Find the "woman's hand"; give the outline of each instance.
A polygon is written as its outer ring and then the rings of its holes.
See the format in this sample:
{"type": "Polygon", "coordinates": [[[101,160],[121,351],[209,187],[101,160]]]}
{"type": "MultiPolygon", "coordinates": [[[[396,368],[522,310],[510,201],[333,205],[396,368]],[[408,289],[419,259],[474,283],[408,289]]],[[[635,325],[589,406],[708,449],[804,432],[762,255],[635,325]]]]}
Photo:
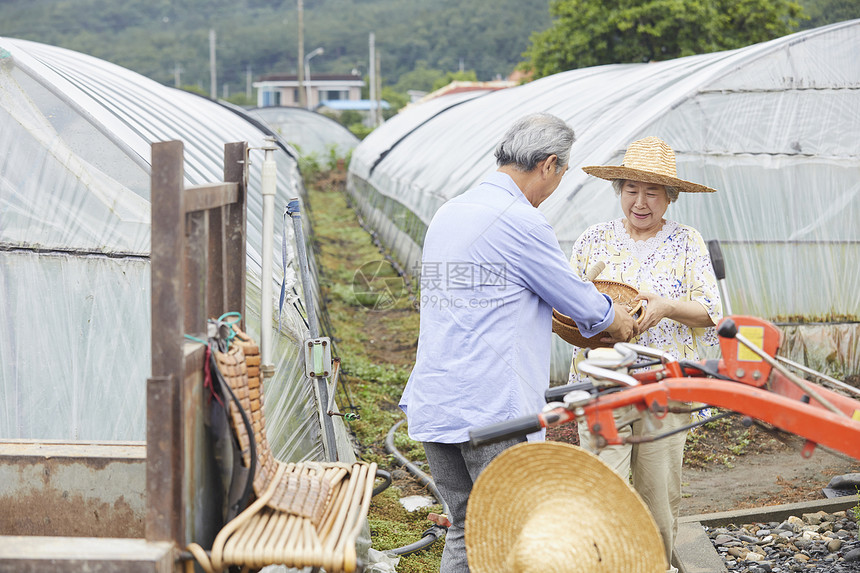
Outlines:
{"type": "Polygon", "coordinates": [[[715,326],[713,321],[702,304],[695,301],[680,301],[672,300],[651,292],[642,292],[634,300],[640,300],[644,302],[644,309],[642,319],[639,324],[638,330],[640,333],[654,326],[664,318],[677,321],[693,328],[715,326]]]}
{"type": "Polygon", "coordinates": [[[671,316],[673,309],[673,301],[665,298],[657,294],[648,292],[641,292],[633,301],[643,301],[643,313],[641,321],[639,323],[639,333],[643,332],[659,323],[663,318],[667,318],[671,316]]]}

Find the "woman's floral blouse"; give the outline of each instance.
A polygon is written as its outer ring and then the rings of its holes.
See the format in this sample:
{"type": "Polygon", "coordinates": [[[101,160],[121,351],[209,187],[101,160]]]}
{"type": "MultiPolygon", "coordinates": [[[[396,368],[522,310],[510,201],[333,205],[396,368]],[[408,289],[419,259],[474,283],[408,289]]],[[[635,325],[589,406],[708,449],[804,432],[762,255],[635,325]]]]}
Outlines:
{"type": "MultiPolygon", "coordinates": [[[[632,241],[620,219],[591,226],[575,242],[570,265],[584,277],[588,268],[600,260],[607,265],[596,279],[611,280],[626,283],[641,292],[652,292],[672,300],[697,301],[704,307],[716,325],[723,315],[717,282],[706,246],[699,232],[693,228],[667,220],[658,234],[646,241],[632,241]]],[[[714,327],[692,328],[673,320],[665,319],[630,341],[635,343],[665,351],[682,360],[699,361],[701,347],[716,345],[718,341],[714,327]]],[[[580,381],[575,365],[580,359],[581,349],[575,347],[571,370],[571,383],[580,381]]]]}

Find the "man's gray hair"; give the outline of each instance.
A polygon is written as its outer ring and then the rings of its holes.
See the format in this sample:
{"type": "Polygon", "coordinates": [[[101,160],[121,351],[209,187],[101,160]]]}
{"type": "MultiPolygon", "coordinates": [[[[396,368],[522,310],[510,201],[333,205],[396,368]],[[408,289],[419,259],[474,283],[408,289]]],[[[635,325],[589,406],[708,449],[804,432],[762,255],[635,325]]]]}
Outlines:
{"type": "Polygon", "coordinates": [[[558,157],[556,173],[561,172],[569,162],[571,147],[575,140],[574,130],[558,117],[547,113],[535,113],[517,120],[508,130],[496,148],[495,155],[498,166],[513,165],[517,170],[525,172],[531,171],[541,162],[553,154],[558,157]]]}
{"type": "MultiPolygon", "coordinates": [[[[666,191],[669,202],[672,203],[678,199],[680,192],[679,188],[671,186],[664,186],[666,191]]],[[[616,195],[620,196],[624,184],[626,180],[624,179],[612,179],[612,186],[615,191],[616,195]]]]}

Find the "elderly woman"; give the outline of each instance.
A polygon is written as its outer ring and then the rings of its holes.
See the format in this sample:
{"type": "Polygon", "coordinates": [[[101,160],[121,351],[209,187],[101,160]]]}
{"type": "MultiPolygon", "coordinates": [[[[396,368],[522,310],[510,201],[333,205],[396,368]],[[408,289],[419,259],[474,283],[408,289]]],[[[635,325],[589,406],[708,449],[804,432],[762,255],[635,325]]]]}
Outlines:
{"type": "MultiPolygon", "coordinates": [[[[598,278],[626,283],[637,289],[644,306],[638,334],[631,342],[663,350],[682,360],[700,360],[700,349],[718,343],[714,326],[722,315],[717,283],[706,246],[699,232],[692,228],[664,218],[669,205],[678,199],[679,192],[713,192],[713,189],[677,178],[674,152],[666,143],[653,136],[631,143],[620,166],[583,167],[586,173],[611,181],[619,198],[624,217],[589,227],[575,243],[570,264],[583,275],[593,264],[603,262],[606,266],[598,278]]],[[[649,507],[663,538],[667,559],[671,563],[681,496],[681,474],[686,430],[652,443],[605,447],[597,454],[624,478],[631,476],[633,485],[649,507]]],[[[668,413],[658,429],[640,419],[618,431],[623,436],[643,436],[661,434],[690,424],[690,413],[668,413]]],[[[571,369],[571,382],[580,381],[577,364],[583,357],[583,349],[575,348],[571,369]]],[[[590,432],[580,425],[580,442],[584,447],[595,451],[590,432]]],[[[616,419],[636,417],[633,409],[615,412],[616,419]]],[[[681,403],[669,404],[683,408],[681,403]]]]}

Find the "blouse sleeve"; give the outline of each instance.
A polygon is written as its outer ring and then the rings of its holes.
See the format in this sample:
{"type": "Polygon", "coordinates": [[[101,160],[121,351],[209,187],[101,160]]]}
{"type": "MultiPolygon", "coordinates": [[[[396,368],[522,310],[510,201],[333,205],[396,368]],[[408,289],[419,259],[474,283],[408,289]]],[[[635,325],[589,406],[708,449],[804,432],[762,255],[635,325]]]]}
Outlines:
{"type": "Polygon", "coordinates": [[[596,227],[590,227],[583,232],[576,241],[573,248],[570,260],[570,265],[579,276],[584,279],[595,242],[594,237],[597,232],[596,227]]]}
{"type": "MultiPolygon", "coordinates": [[[[585,277],[595,243],[595,238],[598,233],[597,226],[592,226],[585,230],[576,241],[571,253],[570,264],[573,269],[581,278],[585,277]]],[[[582,349],[574,346],[574,351],[572,356],[569,377],[569,383],[583,382],[576,366],[582,358],[582,349]]]]}
{"type": "MultiPolygon", "coordinates": [[[[688,300],[699,302],[703,307],[716,325],[722,317],[722,306],[716,277],[713,269],[708,250],[700,233],[696,230],[688,227],[686,282],[689,288],[687,295],[688,300]]],[[[718,343],[715,327],[694,328],[693,333],[703,345],[712,346],[718,343]]]]}

